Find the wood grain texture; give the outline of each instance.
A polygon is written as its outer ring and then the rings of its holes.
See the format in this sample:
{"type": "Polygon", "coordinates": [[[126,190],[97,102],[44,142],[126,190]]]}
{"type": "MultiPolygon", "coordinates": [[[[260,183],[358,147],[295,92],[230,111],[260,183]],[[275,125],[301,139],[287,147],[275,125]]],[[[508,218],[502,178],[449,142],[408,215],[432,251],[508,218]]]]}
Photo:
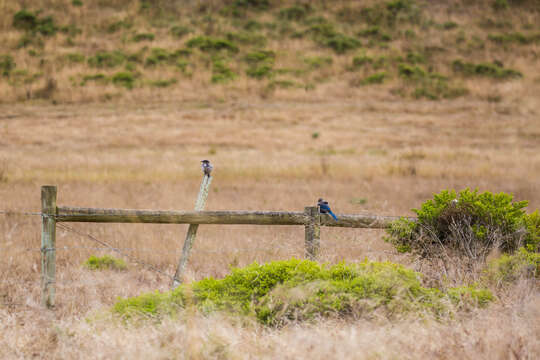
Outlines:
{"type": "Polygon", "coordinates": [[[48,308],[54,307],[55,303],[55,278],[56,268],[55,264],[56,252],[55,246],[56,238],[56,206],[57,188],[54,186],[41,186],[41,193],[42,219],[41,250],[42,255],[41,268],[41,299],[42,305],[48,308]]]}

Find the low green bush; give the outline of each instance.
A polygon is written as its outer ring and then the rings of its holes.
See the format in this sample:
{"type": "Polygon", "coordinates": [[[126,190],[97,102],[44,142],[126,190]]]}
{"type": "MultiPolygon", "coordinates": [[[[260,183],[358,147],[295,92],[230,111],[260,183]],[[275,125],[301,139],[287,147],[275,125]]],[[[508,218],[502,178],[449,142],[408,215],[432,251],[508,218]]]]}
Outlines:
{"type": "Polygon", "coordinates": [[[129,72],[119,72],[114,74],[111,78],[112,81],[115,85],[127,88],[127,89],[131,89],[134,87],[135,81],[135,77],[133,73],[129,72]]]}
{"type": "Polygon", "coordinates": [[[177,80],[174,78],[170,78],[172,79],[166,79],[154,80],[149,82],[150,86],[160,88],[165,88],[173,85],[177,83],[177,80]]]}
{"type": "Polygon", "coordinates": [[[540,277],[540,253],[529,251],[525,248],[521,248],[513,254],[504,254],[499,258],[494,260],[489,263],[485,271],[484,278],[489,284],[497,286],[504,286],[514,282],[522,277],[540,277]]]}
{"type": "Polygon", "coordinates": [[[85,57],[83,54],[77,53],[69,53],[64,55],[65,59],[70,63],[84,63],[85,61],[85,57]]]}
{"type": "Polygon", "coordinates": [[[0,55],[0,72],[3,77],[7,77],[10,75],[11,71],[15,69],[16,65],[16,64],[12,56],[7,54],[4,54],[0,55]]]}
{"type": "Polygon", "coordinates": [[[92,81],[93,81],[105,84],[109,82],[109,79],[105,74],[101,73],[96,73],[98,74],[94,74],[84,75],[82,78],[81,84],[82,86],[86,85],[87,82],[92,81]]]}
{"type": "Polygon", "coordinates": [[[40,17],[35,13],[24,9],[15,13],[13,19],[13,25],[16,29],[23,30],[35,33],[39,33],[46,36],[51,36],[55,34],[58,30],[54,20],[51,16],[40,17]]]}
{"type": "Polygon", "coordinates": [[[124,260],[115,258],[108,255],[100,257],[92,256],[84,263],[84,266],[91,270],[111,270],[122,271],[127,270],[127,266],[124,260]]]}
{"type": "Polygon", "coordinates": [[[361,42],[357,39],[338,32],[333,24],[327,22],[323,17],[320,22],[313,20],[314,23],[306,30],[306,33],[311,35],[314,41],[320,45],[326,47],[333,49],[337,54],[342,54],[350,50],[355,49],[361,46],[361,42]]]}
{"type": "Polygon", "coordinates": [[[333,62],[333,58],[330,56],[315,56],[311,57],[305,57],[303,60],[305,64],[307,64],[310,69],[318,69],[327,66],[331,65],[333,62]]]}
{"type": "Polygon", "coordinates": [[[447,293],[434,288],[426,288],[421,285],[419,274],[400,265],[387,262],[365,262],[354,264],[321,265],[313,261],[292,259],[284,261],[276,261],[261,265],[254,263],[244,268],[233,268],[231,274],[221,279],[207,278],[189,285],[183,285],[170,292],[163,293],[157,292],[145,294],[138,297],[118,300],[112,310],[123,318],[151,317],[157,319],[175,314],[188,303],[205,313],[220,311],[254,317],[263,324],[271,326],[280,326],[290,322],[308,321],[324,317],[343,318],[371,318],[375,311],[390,318],[402,317],[412,313],[417,316],[428,313],[438,316],[453,310],[448,305],[452,303],[459,307],[487,305],[493,298],[488,291],[473,286],[449,289],[447,293]]]}
{"type": "Polygon", "coordinates": [[[260,47],[264,47],[267,42],[267,38],[263,35],[252,32],[227,32],[226,35],[226,39],[232,43],[235,43],[260,47]]]}
{"type": "Polygon", "coordinates": [[[298,4],[293,6],[281,9],[278,13],[278,17],[281,19],[291,21],[299,21],[304,20],[307,16],[312,10],[312,6],[308,3],[303,5],[298,4]]]}
{"type": "Polygon", "coordinates": [[[88,65],[92,67],[99,68],[113,68],[122,65],[126,60],[126,54],[118,50],[113,51],[104,51],[98,52],[94,55],[89,57],[87,61],[88,65]]]}
{"type": "Polygon", "coordinates": [[[235,72],[228,67],[224,59],[213,59],[212,64],[212,75],[211,79],[212,83],[225,83],[233,80],[238,76],[235,72]]]}
{"type": "Polygon", "coordinates": [[[478,76],[489,77],[497,79],[504,79],[519,78],[524,77],[522,73],[516,70],[510,69],[505,68],[498,64],[494,63],[475,63],[465,62],[461,60],[454,60],[452,63],[452,68],[454,72],[461,73],[465,75],[478,76]]]}
{"type": "Polygon", "coordinates": [[[535,33],[527,35],[519,32],[510,32],[512,33],[492,34],[488,34],[488,39],[495,43],[503,45],[516,44],[522,45],[526,45],[534,43],[540,43],[540,33],[535,33]]]}
{"type": "Polygon", "coordinates": [[[155,35],[152,33],[138,33],[134,35],[132,39],[136,42],[148,41],[152,41],[155,39],[155,35]]]}
{"type": "Polygon", "coordinates": [[[185,36],[190,33],[191,33],[191,29],[189,27],[181,25],[176,25],[172,27],[171,27],[170,31],[171,35],[172,35],[177,38],[181,38],[185,36]]]}
{"type": "Polygon", "coordinates": [[[232,42],[222,38],[216,38],[204,36],[199,36],[190,39],[186,44],[187,47],[192,48],[197,48],[205,52],[215,52],[223,50],[233,53],[237,53],[239,50],[237,46],[232,42]]]}
{"type": "MultiPolygon", "coordinates": [[[[451,252],[456,253],[463,257],[478,260],[483,260],[496,247],[509,254],[525,244],[524,234],[538,234],[538,222],[535,214],[531,219],[525,213],[524,209],[527,205],[527,201],[512,202],[513,196],[503,193],[495,194],[488,192],[480,193],[476,190],[465,189],[458,193],[454,190],[445,190],[423,203],[420,209],[412,209],[418,216],[416,221],[403,218],[392,223],[387,231],[389,235],[386,240],[392,243],[399,251],[412,252],[424,258],[435,258],[451,252]]],[[[531,235],[532,242],[538,241],[537,235],[531,235]]]]}

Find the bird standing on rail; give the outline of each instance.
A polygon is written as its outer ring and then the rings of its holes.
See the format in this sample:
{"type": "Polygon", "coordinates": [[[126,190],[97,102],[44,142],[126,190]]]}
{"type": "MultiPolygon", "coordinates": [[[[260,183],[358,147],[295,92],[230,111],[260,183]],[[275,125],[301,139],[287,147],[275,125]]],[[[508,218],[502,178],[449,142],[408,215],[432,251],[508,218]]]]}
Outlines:
{"type": "Polygon", "coordinates": [[[204,175],[206,175],[210,177],[211,175],[212,169],[213,171],[213,166],[211,165],[209,160],[202,160],[201,163],[201,167],[203,171],[204,175]]]}
{"type": "Polygon", "coordinates": [[[338,220],[337,216],[333,213],[329,206],[329,203],[323,199],[319,197],[317,205],[319,208],[319,212],[323,214],[327,214],[331,215],[334,219],[335,221],[339,221],[338,220]]]}

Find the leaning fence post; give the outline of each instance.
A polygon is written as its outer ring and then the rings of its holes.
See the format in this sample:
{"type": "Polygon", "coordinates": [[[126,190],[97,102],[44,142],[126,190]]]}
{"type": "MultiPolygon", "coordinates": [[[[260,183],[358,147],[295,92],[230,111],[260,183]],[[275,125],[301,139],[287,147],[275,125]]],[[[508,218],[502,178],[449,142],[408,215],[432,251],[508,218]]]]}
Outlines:
{"type": "Polygon", "coordinates": [[[41,290],[42,288],[41,301],[42,305],[51,308],[55,306],[55,252],[56,230],[56,219],[57,209],[56,205],[57,191],[56,186],[41,186],[42,223],[41,250],[42,255],[41,268],[41,290]]]}
{"type": "MultiPolygon", "coordinates": [[[[182,277],[189,258],[192,246],[195,240],[196,235],[199,224],[190,224],[188,230],[185,241],[183,247],[182,254],[178,266],[173,279],[172,286],[173,289],[180,285],[182,281],[182,277]]],[[[195,206],[195,211],[200,211],[204,210],[205,205],[208,195],[209,188],[212,180],[212,176],[205,174],[202,181],[197,199],[195,206]]]]}
{"type": "Polygon", "coordinates": [[[305,239],[306,257],[311,260],[316,260],[319,252],[320,244],[320,215],[317,207],[305,207],[304,212],[308,219],[308,220],[305,226],[305,239]]]}

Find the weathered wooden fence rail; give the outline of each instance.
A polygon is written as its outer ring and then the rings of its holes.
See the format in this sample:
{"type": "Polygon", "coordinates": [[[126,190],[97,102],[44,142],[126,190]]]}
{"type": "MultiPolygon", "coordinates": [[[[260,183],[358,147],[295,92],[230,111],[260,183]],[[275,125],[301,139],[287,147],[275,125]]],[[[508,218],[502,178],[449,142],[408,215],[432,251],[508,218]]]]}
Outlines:
{"type": "Polygon", "coordinates": [[[305,240],[306,256],[310,259],[316,259],[319,251],[320,243],[320,226],[359,228],[384,229],[393,221],[399,218],[391,216],[336,214],[340,221],[336,221],[328,215],[319,214],[318,208],[313,206],[305,207],[304,212],[244,211],[175,211],[86,208],[56,206],[56,196],[57,192],[55,186],[43,186],[41,190],[43,222],[42,231],[42,302],[44,306],[51,307],[55,304],[55,246],[56,222],[128,223],[181,224],[236,224],[259,225],[300,225],[305,227],[305,240]]]}
{"type": "Polygon", "coordinates": [[[57,207],[56,222],[84,222],[107,223],[145,223],[168,224],[239,224],[262,225],[307,225],[311,220],[312,216],[320,216],[320,226],[382,229],[387,227],[389,223],[399,218],[392,216],[362,215],[353,215],[337,214],[339,221],[335,221],[329,216],[315,214],[311,215],[304,212],[243,211],[170,211],[148,210],[121,209],[80,208],[70,207],[57,207]]]}

